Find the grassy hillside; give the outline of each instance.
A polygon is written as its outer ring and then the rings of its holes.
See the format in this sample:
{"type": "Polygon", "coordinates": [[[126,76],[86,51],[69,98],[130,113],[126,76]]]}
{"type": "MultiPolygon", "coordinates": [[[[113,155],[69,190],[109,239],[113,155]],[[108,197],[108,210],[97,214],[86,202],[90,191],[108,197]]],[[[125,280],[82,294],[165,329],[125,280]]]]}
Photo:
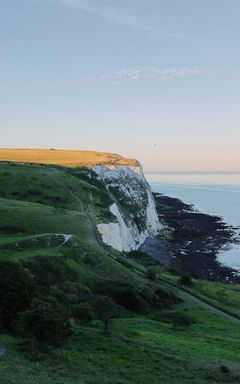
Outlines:
{"type": "Polygon", "coordinates": [[[17,339],[3,334],[1,340],[7,348],[7,353],[1,359],[0,371],[1,375],[1,383],[31,383],[48,384],[52,383],[69,384],[121,383],[119,384],[145,383],[151,380],[153,384],[163,383],[180,384],[233,383],[239,383],[240,371],[238,360],[239,354],[239,341],[240,331],[239,324],[232,323],[200,307],[190,300],[185,299],[183,303],[167,310],[158,311],[153,314],[125,316],[112,320],[111,333],[106,337],[103,333],[101,324],[94,320],[87,326],[76,326],[74,335],[60,348],[52,348],[45,352],[24,353],[24,345],[20,344],[17,339]],[[171,320],[171,314],[176,313],[190,313],[194,323],[187,327],[173,327],[171,320]]]}
{"type": "MultiPolygon", "coordinates": [[[[79,167],[75,169],[52,166],[1,162],[0,167],[0,384],[39,384],[129,384],[152,383],[173,384],[240,383],[239,353],[240,343],[240,323],[225,317],[224,312],[219,314],[179,288],[178,277],[170,274],[140,252],[120,253],[103,245],[95,229],[95,224],[100,220],[110,220],[108,208],[113,202],[103,183],[99,182],[90,171],[79,167]],[[58,335],[67,325],[69,334],[58,335]],[[108,322],[108,333],[103,332],[106,318],[108,322]],[[46,341],[40,344],[39,335],[46,341]],[[48,308],[45,312],[38,309],[48,308]],[[50,333],[46,335],[46,327],[50,333]]],[[[237,314],[240,301],[238,288],[194,280],[190,292],[201,295],[210,301],[214,301],[226,309],[226,301],[231,299],[231,307],[237,314]]]]}
{"type": "MultiPolygon", "coordinates": [[[[188,292],[210,304],[226,312],[235,316],[240,319],[240,306],[239,308],[240,300],[240,288],[238,284],[224,284],[217,282],[207,282],[203,280],[197,279],[192,279],[192,285],[184,288],[184,290],[188,292]]],[[[161,276],[164,280],[176,286],[178,285],[179,276],[170,274],[168,272],[164,271],[161,276]]]]}

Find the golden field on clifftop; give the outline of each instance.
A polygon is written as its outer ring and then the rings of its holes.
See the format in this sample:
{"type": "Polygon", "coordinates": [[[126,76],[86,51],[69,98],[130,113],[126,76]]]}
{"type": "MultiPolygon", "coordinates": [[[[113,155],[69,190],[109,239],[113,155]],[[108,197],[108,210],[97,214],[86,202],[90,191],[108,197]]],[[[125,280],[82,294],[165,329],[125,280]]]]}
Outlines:
{"type": "Polygon", "coordinates": [[[94,166],[98,164],[111,164],[119,165],[138,166],[138,161],[133,159],[129,159],[116,154],[100,152],[91,151],[69,150],[41,149],[0,149],[0,162],[7,161],[12,162],[29,163],[50,164],[71,167],[90,167],[94,166]]]}

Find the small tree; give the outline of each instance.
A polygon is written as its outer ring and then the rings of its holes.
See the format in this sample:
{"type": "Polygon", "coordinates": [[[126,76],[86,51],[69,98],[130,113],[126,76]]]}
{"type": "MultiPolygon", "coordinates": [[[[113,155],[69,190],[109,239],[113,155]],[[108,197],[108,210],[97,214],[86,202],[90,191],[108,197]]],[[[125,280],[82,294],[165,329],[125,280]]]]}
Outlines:
{"type": "Polygon", "coordinates": [[[104,328],[104,333],[106,334],[108,333],[111,320],[116,313],[116,306],[112,299],[106,296],[99,296],[96,300],[94,304],[95,309],[98,319],[103,322],[104,328]]]}
{"type": "Polygon", "coordinates": [[[184,275],[180,277],[178,281],[178,282],[180,285],[189,287],[192,286],[192,281],[190,277],[186,275],[184,275]]]}
{"type": "Polygon", "coordinates": [[[20,327],[23,335],[28,335],[34,338],[38,343],[41,348],[44,345],[58,345],[62,344],[65,339],[70,335],[70,328],[69,317],[67,312],[65,308],[54,299],[50,297],[40,297],[33,300],[30,306],[27,311],[23,312],[20,323],[20,327]]]}
{"type": "Polygon", "coordinates": [[[190,326],[194,321],[192,317],[190,315],[178,312],[172,312],[169,317],[169,318],[172,323],[174,328],[186,328],[190,326]]]}

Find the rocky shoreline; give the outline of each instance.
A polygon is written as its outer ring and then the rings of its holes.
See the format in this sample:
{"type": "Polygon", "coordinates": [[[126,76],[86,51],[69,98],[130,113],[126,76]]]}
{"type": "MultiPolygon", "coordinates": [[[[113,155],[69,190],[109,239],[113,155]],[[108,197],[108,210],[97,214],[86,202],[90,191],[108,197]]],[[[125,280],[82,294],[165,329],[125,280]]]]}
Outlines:
{"type": "MultiPolygon", "coordinates": [[[[156,244],[159,250],[158,255],[158,260],[167,267],[190,275],[196,277],[212,281],[231,283],[240,283],[240,275],[233,269],[220,265],[217,260],[217,255],[219,251],[224,245],[237,242],[235,228],[228,226],[219,216],[213,216],[199,212],[191,205],[183,203],[180,199],[172,198],[158,193],[154,193],[159,218],[165,224],[168,229],[168,235],[160,248],[160,243],[156,244]]],[[[151,248],[147,244],[141,248],[147,252],[151,248]]],[[[150,240],[150,246],[154,246],[150,240]]]]}

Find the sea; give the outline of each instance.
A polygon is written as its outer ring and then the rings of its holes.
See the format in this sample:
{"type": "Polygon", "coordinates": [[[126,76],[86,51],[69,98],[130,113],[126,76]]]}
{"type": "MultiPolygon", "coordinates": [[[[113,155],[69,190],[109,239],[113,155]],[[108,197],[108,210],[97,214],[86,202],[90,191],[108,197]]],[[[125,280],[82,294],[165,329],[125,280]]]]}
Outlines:
{"type": "Polygon", "coordinates": [[[227,244],[221,248],[217,256],[218,262],[222,265],[232,268],[240,273],[240,173],[147,173],[146,177],[151,187],[153,192],[158,192],[167,196],[181,199],[185,203],[193,205],[200,212],[219,216],[227,224],[234,227],[236,235],[236,239],[239,239],[239,243],[233,244],[227,244]]]}

